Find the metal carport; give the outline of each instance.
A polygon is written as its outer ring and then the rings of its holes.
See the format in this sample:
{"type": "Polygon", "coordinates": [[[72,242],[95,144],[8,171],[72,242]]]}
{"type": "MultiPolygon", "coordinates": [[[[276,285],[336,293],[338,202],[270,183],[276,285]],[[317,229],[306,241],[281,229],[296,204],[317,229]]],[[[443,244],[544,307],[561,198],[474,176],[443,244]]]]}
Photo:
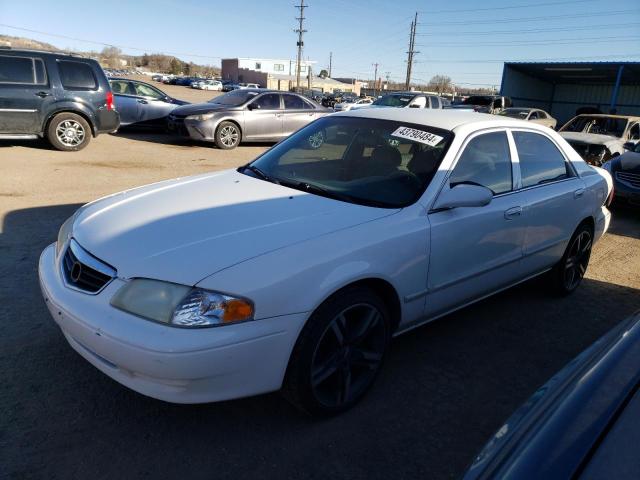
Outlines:
{"type": "Polygon", "coordinates": [[[612,62],[524,63],[514,62],[504,64],[501,88],[501,94],[512,98],[514,106],[540,108],[547,111],[557,118],[560,126],[575,115],[577,109],[584,107],[595,107],[603,113],[608,113],[614,110],[619,114],[640,115],[640,62],[612,62]]]}

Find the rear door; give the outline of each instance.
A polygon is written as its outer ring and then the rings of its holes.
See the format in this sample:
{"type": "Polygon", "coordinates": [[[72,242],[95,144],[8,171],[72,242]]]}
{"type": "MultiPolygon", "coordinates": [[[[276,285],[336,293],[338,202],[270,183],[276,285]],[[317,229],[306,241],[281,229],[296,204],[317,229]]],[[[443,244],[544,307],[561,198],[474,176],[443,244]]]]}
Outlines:
{"type": "Polygon", "coordinates": [[[42,127],[46,113],[55,100],[43,59],[36,56],[26,56],[0,55],[0,133],[7,134],[37,134],[42,133],[42,127]]]}
{"type": "Polygon", "coordinates": [[[244,124],[243,139],[254,141],[277,141],[283,137],[283,110],[281,106],[280,94],[274,93],[265,93],[258,96],[248,105],[244,115],[244,124]]]}
{"type": "Polygon", "coordinates": [[[283,114],[283,135],[287,136],[308,124],[315,119],[315,110],[312,105],[298,96],[290,94],[283,94],[284,111],[283,114]]]}
{"type": "Polygon", "coordinates": [[[119,112],[121,125],[125,126],[137,122],[139,117],[139,104],[137,100],[134,88],[131,81],[125,80],[110,80],[111,89],[114,96],[114,100],[116,109],[119,112]]]}
{"type": "Polygon", "coordinates": [[[585,186],[559,148],[549,137],[538,132],[522,130],[512,130],[516,150],[521,182],[521,193],[524,197],[527,225],[523,250],[523,270],[530,275],[550,267],[559,261],[575,229],[581,220],[589,214],[586,203],[585,186]]]}

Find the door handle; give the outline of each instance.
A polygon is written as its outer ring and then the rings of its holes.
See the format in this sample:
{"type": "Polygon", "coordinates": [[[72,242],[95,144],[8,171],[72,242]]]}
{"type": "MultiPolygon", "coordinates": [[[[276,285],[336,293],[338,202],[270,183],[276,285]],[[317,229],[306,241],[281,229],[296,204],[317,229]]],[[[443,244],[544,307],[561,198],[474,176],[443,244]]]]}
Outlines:
{"type": "Polygon", "coordinates": [[[582,196],[585,192],[585,188],[581,188],[574,191],[574,198],[578,198],[582,196]]]}
{"type": "Polygon", "coordinates": [[[44,98],[48,96],[51,96],[51,93],[46,92],[42,91],[35,93],[35,95],[41,97],[39,98],[44,98]]]}
{"type": "Polygon", "coordinates": [[[137,102],[141,104],[148,104],[148,102],[146,100],[142,99],[138,99],[137,102]]]}
{"type": "Polygon", "coordinates": [[[278,117],[282,117],[283,114],[281,113],[276,113],[275,116],[278,117]]]}
{"type": "Polygon", "coordinates": [[[522,213],[522,207],[518,206],[509,209],[504,212],[504,218],[508,220],[510,220],[520,216],[522,213]]]}

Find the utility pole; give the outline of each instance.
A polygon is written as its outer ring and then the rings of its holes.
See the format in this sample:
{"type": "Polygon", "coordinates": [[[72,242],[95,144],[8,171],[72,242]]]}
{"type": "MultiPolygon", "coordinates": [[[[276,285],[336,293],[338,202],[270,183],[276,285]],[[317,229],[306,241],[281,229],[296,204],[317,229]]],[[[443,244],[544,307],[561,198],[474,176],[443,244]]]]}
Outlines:
{"type": "Polygon", "coordinates": [[[385,74],[386,80],[386,88],[388,91],[389,85],[389,84],[391,72],[387,71],[385,74]]]}
{"type": "Polygon", "coordinates": [[[380,63],[373,63],[375,64],[371,64],[375,67],[374,74],[374,96],[377,96],[377,72],[379,64],[380,63]]]}
{"type": "Polygon", "coordinates": [[[418,11],[415,14],[414,20],[411,24],[409,43],[409,47],[407,63],[407,72],[406,76],[405,89],[408,90],[410,89],[411,75],[412,71],[413,59],[414,55],[419,52],[415,51],[415,38],[416,32],[418,11]]]}
{"type": "Polygon", "coordinates": [[[300,86],[300,80],[301,66],[303,42],[303,34],[308,31],[303,28],[304,16],[304,9],[308,7],[304,4],[304,0],[300,0],[300,5],[296,5],[295,7],[300,9],[300,16],[295,19],[299,21],[299,28],[294,30],[298,35],[297,47],[298,47],[297,57],[296,74],[296,90],[299,90],[300,86]]]}
{"type": "Polygon", "coordinates": [[[332,52],[330,52],[329,65],[329,78],[332,78],[332,52]]]}

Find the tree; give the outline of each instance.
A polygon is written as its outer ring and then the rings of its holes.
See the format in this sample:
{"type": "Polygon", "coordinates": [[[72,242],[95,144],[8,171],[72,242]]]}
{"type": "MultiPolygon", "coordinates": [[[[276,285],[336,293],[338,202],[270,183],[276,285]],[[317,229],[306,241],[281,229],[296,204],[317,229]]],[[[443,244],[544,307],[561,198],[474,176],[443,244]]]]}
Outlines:
{"type": "Polygon", "coordinates": [[[324,79],[328,77],[329,75],[328,71],[326,69],[322,69],[319,74],[319,78],[320,77],[324,79]]]}
{"type": "Polygon", "coordinates": [[[180,74],[182,70],[182,65],[180,61],[176,58],[175,57],[171,59],[170,64],[170,73],[176,75],[180,74]]]}
{"type": "Polygon", "coordinates": [[[111,46],[112,47],[104,47],[100,55],[103,63],[108,66],[112,68],[116,68],[120,67],[120,58],[122,54],[121,50],[119,48],[111,46]]]}
{"type": "Polygon", "coordinates": [[[431,78],[428,87],[429,89],[437,91],[439,95],[448,91],[451,90],[452,85],[452,81],[450,77],[443,75],[436,75],[431,78]]]}

